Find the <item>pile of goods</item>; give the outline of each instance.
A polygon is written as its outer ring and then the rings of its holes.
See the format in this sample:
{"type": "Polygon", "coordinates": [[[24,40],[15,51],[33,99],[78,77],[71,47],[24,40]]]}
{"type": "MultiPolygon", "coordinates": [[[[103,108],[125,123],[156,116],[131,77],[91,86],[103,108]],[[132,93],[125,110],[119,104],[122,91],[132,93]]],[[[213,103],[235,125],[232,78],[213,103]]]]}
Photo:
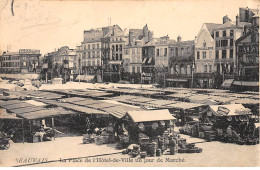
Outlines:
{"type": "Polygon", "coordinates": [[[83,137],[83,143],[85,144],[94,143],[98,145],[106,144],[110,143],[114,143],[115,142],[115,138],[114,135],[105,131],[103,131],[100,135],[94,134],[84,134],[83,137]]]}
{"type": "Polygon", "coordinates": [[[140,155],[141,158],[145,158],[147,156],[153,157],[158,156],[160,156],[169,151],[170,155],[174,155],[178,153],[201,153],[202,149],[198,147],[197,146],[196,148],[194,144],[188,144],[185,139],[179,137],[178,133],[170,133],[167,131],[165,131],[162,136],[158,136],[157,140],[152,140],[147,136],[144,134],[140,133],[139,136],[139,141],[138,139],[139,144],[132,144],[122,153],[127,154],[128,154],[132,157],[136,157],[136,156],[140,155]]]}

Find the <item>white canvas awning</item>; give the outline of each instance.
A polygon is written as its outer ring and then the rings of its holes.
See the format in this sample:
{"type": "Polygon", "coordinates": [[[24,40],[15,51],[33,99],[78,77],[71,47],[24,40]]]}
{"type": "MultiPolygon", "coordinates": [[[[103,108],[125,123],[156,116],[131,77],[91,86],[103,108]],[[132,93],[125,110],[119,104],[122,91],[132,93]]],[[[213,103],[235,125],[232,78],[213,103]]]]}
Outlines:
{"type": "Polygon", "coordinates": [[[148,122],[153,121],[170,120],[175,120],[176,118],[172,116],[168,110],[166,109],[162,110],[157,110],[141,111],[128,111],[127,113],[131,118],[134,122],[148,122]]]}

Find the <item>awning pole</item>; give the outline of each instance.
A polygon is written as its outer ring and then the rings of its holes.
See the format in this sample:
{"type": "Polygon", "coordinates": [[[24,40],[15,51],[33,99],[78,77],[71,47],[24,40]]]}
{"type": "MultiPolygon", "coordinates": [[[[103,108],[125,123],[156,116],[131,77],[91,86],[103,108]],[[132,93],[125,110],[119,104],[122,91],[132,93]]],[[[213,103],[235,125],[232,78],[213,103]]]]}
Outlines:
{"type": "Polygon", "coordinates": [[[24,135],[24,119],[22,119],[22,130],[23,142],[23,144],[25,140],[24,135]]]}

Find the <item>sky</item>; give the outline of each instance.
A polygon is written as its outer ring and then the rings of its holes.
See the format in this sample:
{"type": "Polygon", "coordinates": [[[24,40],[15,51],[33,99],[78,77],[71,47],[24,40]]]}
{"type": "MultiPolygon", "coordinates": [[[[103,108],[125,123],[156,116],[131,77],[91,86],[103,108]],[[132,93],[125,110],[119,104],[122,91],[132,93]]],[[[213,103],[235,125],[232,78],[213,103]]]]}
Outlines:
{"type": "Polygon", "coordinates": [[[68,46],[73,49],[83,41],[83,31],[93,28],[108,26],[108,18],[111,18],[111,25],[118,24],[122,29],[131,28],[141,29],[147,23],[149,30],[153,31],[155,37],[168,35],[171,39],[176,39],[179,34],[183,41],[188,40],[193,40],[200,30],[203,23],[222,23],[222,17],[226,15],[235,22],[235,17],[239,11],[239,7],[257,8],[260,1],[254,0],[189,0],[158,1],[154,0],[150,1],[108,1],[98,0],[100,1],[68,0],[14,0],[13,8],[14,14],[12,16],[11,7],[11,0],[0,0],[0,51],[17,51],[20,49],[39,49],[43,55],[63,46],[68,46]]]}

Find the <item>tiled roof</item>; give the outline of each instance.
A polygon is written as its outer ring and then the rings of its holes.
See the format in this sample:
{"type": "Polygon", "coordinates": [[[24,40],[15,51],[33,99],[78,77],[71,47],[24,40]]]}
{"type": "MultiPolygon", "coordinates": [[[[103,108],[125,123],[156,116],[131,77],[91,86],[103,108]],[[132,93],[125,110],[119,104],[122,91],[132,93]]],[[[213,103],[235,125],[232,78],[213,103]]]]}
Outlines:
{"type": "Polygon", "coordinates": [[[221,25],[222,24],[210,23],[205,23],[206,26],[209,32],[212,33],[214,30],[215,29],[221,25]]]}
{"type": "Polygon", "coordinates": [[[129,32],[133,32],[133,35],[136,37],[134,38],[138,38],[140,41],[143,37],[143,29],[130,29],[129,32]]]}
{"type": "Polygon", "coordinates": [[[226,23],[221,25],[214,30],[220,29],[229,28],[241,28],[242,26],[242,28],[247,25],[252,25],[250,23],[246,22],[239,22],[237,26],[235,22],[229,22],[231,21],[227,22],[226,23]]]}

